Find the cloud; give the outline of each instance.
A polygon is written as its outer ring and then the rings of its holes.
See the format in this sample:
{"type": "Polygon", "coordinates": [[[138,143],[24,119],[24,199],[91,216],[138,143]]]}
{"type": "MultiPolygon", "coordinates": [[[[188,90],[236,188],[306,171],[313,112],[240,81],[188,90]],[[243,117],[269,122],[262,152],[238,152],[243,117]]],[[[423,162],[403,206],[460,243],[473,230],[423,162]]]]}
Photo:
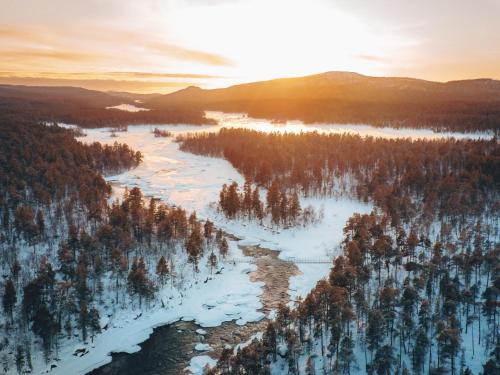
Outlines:
{"type": "Polygon", "coordinates": [[[34,60],[39,59],[46,59],[68,61],[93,61],[103,56],[95,54],[73,51],[55,50],[33,49],[21,49],[17,50],[1,50],[2,59],[7,60],[12,60],[16,61],[20,59],[30,59],[34,60]]]}
{"type": "Polygon", "coordinates": [[[212,66],[232,66],[234,62],[220,55],[197,50],[193,50],[170,44],[159,42],[150,42],[145,45],[151,52],[155,52],[159,54],[178,59],[196,62],[212,66]]]}
{"type": "Polygon", "coordinates": [[[225,78],[224,76],[216,75],[212,75],[192,73],[162,73],[140,72],[109,72],[108,75],[124,76],[149,79],[150,78],[185,78],[204,79],[208,79],[225,78]]]}
{"type": "Polygon", "coordinates": [[[32,77],[0,76],[0,84],[20,85],[41,86],[63,86],[82,87],[88,89],[104,91],[123,91],[141,93],[169,93],[191,85],[195,85],[197,82],[187,81],[150,81],[128,80],[98,79],[74,79],[56,78],[32,77]]]}
{"type": "Polygon", "coordinates": [[[8,77],[25,78],[29,77],[34,78],[74,79],[106,79],[129,80],[139,79],[140,80],[151,80],[174,79],[213,79],[228,78],[228,77],[217,75],[190,73],[149,72],[131,71],[89,72],[71,72],[65,73],[45,71],[43,72],[26,72],[4,71],[0,71],[0,77],[8,77]]]}
{"type": "Polygon", "coordinates": [[[16,70],[16,62],[21,67],[32,65],[32,71],[55,70],[61,69],[65,71],[80,67],[81,65],[71,67],[71,63],[82,63],[89,62],[100,63],[92,66],[88,64],[88,69],[102,70],[102,67],[115,67],[119,69],[123,67],[167,66],[176,64],[180,61],[211,67],[223,67],[232,66],[233,62],[221,55],[200,50],[187,48],[166,41],[164,36],[160,34],[142,31],[122,29],[116,27],[82,27],[71,30],[63,29],[56,25],[52,27],[44,26],[11,26],[0,26],[0,53],[2,57],[0,64],[0,69],[7,70],[16,70]],[[65,66],[50,65],[56,61],[65,62],[65,66]]]}
{"type": "Polygon", "coordinates": [[[103,91],[124,91],[142,93],[154,92],[161,93],[168,93],[191,85],[202,86],[212,85],[228,77],[217,76],[204,74],[186,73],[174,73],[124,72],[72,72],[68,73],[54,72],[32,72],[0,71],[0,84],[25,85],[48,86],[74,86],[103,91]]]}
{"type": "Polygon", "coordinates": [[[384,63],[390,61],[388,58],[383,57],[374,55],[364,54],[359,54],[354,56],[356,58],[368,61],[384,63]]]}

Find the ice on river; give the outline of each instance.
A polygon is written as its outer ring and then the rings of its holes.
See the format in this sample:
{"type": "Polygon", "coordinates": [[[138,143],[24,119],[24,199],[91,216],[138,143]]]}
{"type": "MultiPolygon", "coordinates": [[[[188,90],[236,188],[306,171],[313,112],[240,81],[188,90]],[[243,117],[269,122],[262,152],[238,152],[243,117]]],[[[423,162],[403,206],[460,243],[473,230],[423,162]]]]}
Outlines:
{"type": "MultiPolygon", "coordinates": [[[[477,138],[482,135],[463,135],[455,133],[434,133],[429,130],[391,130],[360,125],[306,125],[299,122],[288,122],[284,124],[274,124],[269,121],[252,119],[240,114],[223,114],[211,111],[208,116],[219,120],[219,125],[196,126],[178,125],[141,125],[128,127],[128,131],[116,133],[117,137],[111,137],[110,129],[86,129],[87,136],[81,141],[111,143],[116,141],[125,143],[144,154],[144,162],[136,169],[107,178],[114,183],[116,193],[120,194],[120,187],[139,186],[146,195],[157,197],[172,205],[178,205],[188,210],[196,210],[199,217],[211,219],[218,226],[240,238],[240,244],[258,244],[264,247],[281,251],[280,257],[288,259],[299,258],[330,258],[339,252],[337,246],[342,237],[342,229],[347,219],[355,212],[364,213],[371,211],[371,205],[345,199],[302,199],[303,207],[311,203],[317,210],[324,209],[324,219],[318,224],[304,228],[278,230],[243,221],[228,221],[210,207],[210,202],[216,202],[222,184],[235,181],[243,185],[244,179],[228,162],[222,159],[195,155],[180,151],[174,140],[175,136],[186,132],[215,131],[222,127],[242,127],[265,131],[293,131],[354,132],[364,135],[391,137],[435,138],[448,136],[477,138]],[[172,138],[154,137],[151,131],[156,127],[174,133],[172,138]]],[[[198,275],[199,281],[181,295],[167,288],[160,293],[166,303],[167,309],[159,307],[149,310],[135,320],[133,311],[124,311],[113,317],[111,327],[97,337],[93,346],[84,357],[74,357],[67,353],[61,353],[61,360],[53,373],[84,373],[111,360],[108,354],[113,351],[133,352],[140,349],[138,344],[147,339],[154,327],[180,319],[193,319],[203,326],[214,326],[228,320],[235,320],[240,324],[261,319],[260,304],[261,284],[249,282],[248,272],[254,269],[254,265],[246,264],[229,265],[220,275],[215,275],[206,283],[202,282],[205,275],[198,275]]],[[[289,292],[292,301],[310,291],[319,279],[327,276],[331,264],[300,264],[298,266],[301,273],[291,279],[289,292]]],[[[206,356],[193,358],[190,369],[197,373],[209,360],[206,356]]],[[[243,257],[236,242],[230,241],[231,251],[233,257],[243,257]]]]}
{"type": "MultiPolygon", "coordinates": [[[[226,160],[196,155],[180,151],[174,137],[180,133],[207,130],[207,127],[177,126],[159,126],[175,134],[172,138],[154,137],[151,131],[155,126],[129,126],[128,131],[119,133],[117,137],[111,137],[110,129],[96,129],[86,130],[87,136],[81,139],[85,142],[98,141],[104,143],[123,142],[144,154],[144,161],[138,168],[107,178],[114,183],[116,193],[121,194],[120,188],[139,186],[146,195],[157,197],[172,205],[178,205],[188,210],[196,210],[199,217],[212,219],[217,226],[240,238],[239,244],[257,245],[281,251],[280,256],[284,258],[330,258],[336,253],[336,247],[342,236],[342,229],[347,218],[354,212],[370,212],[371,206],[345,199],[303,199],[302,205],[312,204],[317,210],[324,209],[324,220],[314,226],[284,230],[266,228],[254,223],[242,221],[229,221],[214,211],[209,204],[216,201],[222,184],[235,181],[243,185],[244,179],[226,160]]],[[[144,313],[139,319],[133,319],[139,312],[124,311],[121,316],[113,317],[114,325],[96,338],[93,348],[83,357],[74,357],[61,361],[53,372],[83,373],[111,361],[108,353],[121,351],[130,352],[139,350],[138,344],[147,339],[154,327],[180,319],[192,319],[204,326],[215,326],[229,320],[234,320],[241,325],[262,319],[260,296],[262,284],[250,282],[248,273],[256,267],[250,264],[228,265],[221,275],[214,275],[208,283],[201,281],[185,291],[182,297],[169,290],[164,291],[162,297],[167,303],[167,309],[157,308],[144,313]]],[[[292,301],[308,292],[317,281],[329,273],[330,264],[298,264],[301,273],[290,280],[290,295],[292,301]]],[[[231,255],[235,257],[244,257],[234,241],[230,241],[231,255]]],[[[200,367],[192,364],[192,371],[200,367]]],[[[197,280],[202,280],[206,275],[200,275],[197,280]]]]}

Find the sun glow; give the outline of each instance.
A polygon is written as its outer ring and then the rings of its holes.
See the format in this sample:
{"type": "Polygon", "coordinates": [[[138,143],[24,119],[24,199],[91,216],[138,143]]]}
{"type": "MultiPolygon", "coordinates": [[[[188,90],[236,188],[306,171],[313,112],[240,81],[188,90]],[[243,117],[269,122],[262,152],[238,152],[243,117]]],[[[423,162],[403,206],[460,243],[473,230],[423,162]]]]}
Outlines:
{"type": "MultiPolygon", "coordinates": [[[[251,80],[308,74],[331,70],[346,70],[362,72],[368,74],[379,73],[385,62],[404,44],[408,45],[410,41],[390,35],[381,36],[372,34],[366,25],[355,17],[335,9],[324,2],[282,1],[258,0],[244,3],[237,2],[225,3],[218,6],[199,6],[195,8],[182,9],[173,16],[169,25],[169,33],[182,44],[194,49],[205,49],[226,57],[232,62],[232,66],[223,68],[233,74],[251,80]]],[[[220,73],[220,67],[213,67],[215,73],[220,73]]]]}
{"type": "Polygon", "coordinates": [[[407,76],[441,81],[466,78],[499,77],[500,50],[491,47],[500,44],[499,26],[495,16],[500,8],[497,2],[491,2],[479,8],[471,1],[452,2],[453,6],[430,0],[423,0],[424,5],[413,2],[392,2],[385,0],[148,0],[96,0],[80,1],[52,0],[48,6],[34,0],[0,1],[3,10],[0,15],[0,82],[9,84],[72,85],[102,90],[107,89],[144,92],[169,92],[191,85],[210,88],[257,80],[312,74],[335,70],[348,71],[377,76],[407,76]],[[463,28],[464,24],[476,27],[463,28]]]}

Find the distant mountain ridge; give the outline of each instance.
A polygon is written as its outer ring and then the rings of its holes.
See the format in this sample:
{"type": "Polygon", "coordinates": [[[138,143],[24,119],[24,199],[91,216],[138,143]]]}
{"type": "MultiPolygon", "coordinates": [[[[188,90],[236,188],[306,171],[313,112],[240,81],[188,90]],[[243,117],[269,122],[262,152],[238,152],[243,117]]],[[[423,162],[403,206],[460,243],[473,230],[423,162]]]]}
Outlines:
{"type": "Polygon", "coordinates": [[[284,78],[236,85],[225,88],[207,90],[192,86],[173,93],[159,96],[145,102],[146,107],[155,108],[180,104],[197,106],[207,110],[219,110],[231,112],[245,112],[252,116],[283,120],[295,119],[310,122],[366,123],[379,126],[410,127],[432,127],[439,130],[492,130],[497,131],[500,127],[500,81],[491,79],[479,79],[443,82],[436,82],[404,77],[372,77],[350,72],[329,72],[309,76],[293,78],[284,78]]]}
{"type": "Polygon", "coordinates": [[[209,102],[224,100],[235,101],[239,100],[296,98],[313,99],[327,99],[360,100],[371,97],[377,100],[384,98],[396,98],[400,100],[411,100],[428,98],[429,94],[436,98],[451,100],[475,99],[479,101],[486,100],[500,100],[500,81],[491,79],[479,79],[452,81],[443,83],[403,77],[372,77],[350,72],[340,72],[334,71],[309,76],[292,78],[284,78],[241,84],[224,88],[207,90],[192,86],[173,93],[158,96],[147,102],[153,106],[162,104],[174,100],[186,100],[191,101],[202,100],[209,102]]]}
{"type": "Polygon", "coordinates": [[[491,79],[475,79],[444,82],[436,82],[404,77],[372,77],[352,72],[333,71],[304,77],[284,78],[242,84],[216,89],[204,89],[193,86],[165,95],[156,94],[140,95],[123,92],[104,92],[75,87],[56,87],[0,85],[0,109],[11,111],[37,113],[37,118],[70,121],[87,126],[110,126],[140,123],[187,123],[198,124],[211,122],[203,116],[203,110],[216,110],[228,112],[244,112],[251,116],[276,120],[301,120],[308,123],[360,123],[381,126],[418,128],[429,127],[439,131],[451,130],[458,131],[492,131],[498,134],[500,130],[500,81],[491,79]],[[148,113],[129,114],[104,109],[118,104],[133,104],[140,99],[140,106],[151,109],[148,113]]]}
{"type": "Polygon", "coordinates": [[[119,104],[132,102],[130,99],[123,97],[117,97],[104,92],[77,87],[63,86],[36,86],[10,85],[0,84],[0,99],[23,100],[27,100],[41,102],[51,102],[58,101],[75,102],[90,107],[96,107],[111,106],[119,104]]]}

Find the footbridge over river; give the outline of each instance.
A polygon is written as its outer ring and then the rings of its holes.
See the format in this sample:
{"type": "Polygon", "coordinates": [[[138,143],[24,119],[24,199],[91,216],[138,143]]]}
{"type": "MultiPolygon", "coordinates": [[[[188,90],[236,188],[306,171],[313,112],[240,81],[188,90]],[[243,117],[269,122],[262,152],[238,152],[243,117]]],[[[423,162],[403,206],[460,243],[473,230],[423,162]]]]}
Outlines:
{"type": "MultiPolygon", "coordinates": [[[[283,261],[298,264],[332,264],[335,257],[329,258],[306,258],[286,257],[286,258],[279,259],[283,261]]],[[[227,258],[225,262],[234,263],[239,263],[256,264],[258,260],[263,258],[247,257],[243,257],[241,258],[227,258]]]]}

